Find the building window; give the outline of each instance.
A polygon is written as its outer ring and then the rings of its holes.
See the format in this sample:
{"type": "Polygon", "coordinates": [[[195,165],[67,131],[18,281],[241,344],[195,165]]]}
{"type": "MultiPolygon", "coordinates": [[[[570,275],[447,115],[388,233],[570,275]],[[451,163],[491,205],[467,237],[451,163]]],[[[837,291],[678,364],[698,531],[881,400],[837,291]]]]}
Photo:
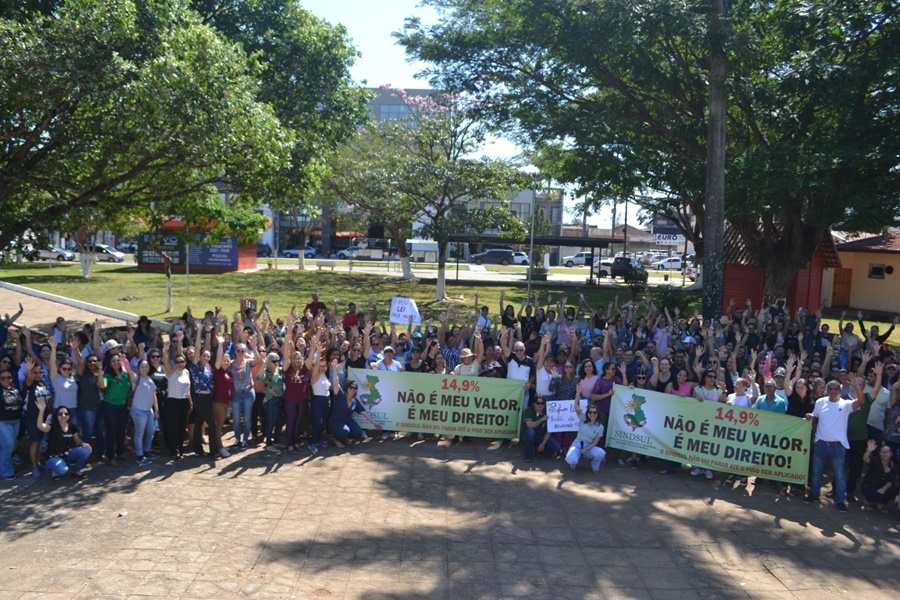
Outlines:
{"type": "Polygon", "coordinates": [[[868,277],[871,279],[885,279],[885,264],[869,264],[869,272],[868,277]]]}

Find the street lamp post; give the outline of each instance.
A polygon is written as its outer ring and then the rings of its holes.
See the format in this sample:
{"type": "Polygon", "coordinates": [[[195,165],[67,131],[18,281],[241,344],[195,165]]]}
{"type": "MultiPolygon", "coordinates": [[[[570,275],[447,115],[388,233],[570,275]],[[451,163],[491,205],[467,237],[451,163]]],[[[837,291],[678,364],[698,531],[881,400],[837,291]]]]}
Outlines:
{"type": "Polygon", "coordinates": [[[534,266],[534,257],[533,253],[534,243],[535,216],[536,208],[536,190],[537,184],[540,178],[536,178],[534,182],[531,209],[531,219],[530,242],[529,252],[530,262],[528,270],[527,291],[527,296],[526,300],[530,303],[531,294],[532,274],[534,266]]]}

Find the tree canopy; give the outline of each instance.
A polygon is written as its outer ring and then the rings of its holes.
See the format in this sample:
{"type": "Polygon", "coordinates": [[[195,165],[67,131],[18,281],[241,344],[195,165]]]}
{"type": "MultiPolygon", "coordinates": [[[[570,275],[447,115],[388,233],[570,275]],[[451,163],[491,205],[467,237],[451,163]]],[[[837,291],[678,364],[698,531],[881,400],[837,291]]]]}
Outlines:
{"type": "MultiPolygon", "coordinates": [[[[638,3],[623,0],[425,0],[441,12],[441,20],[431,27],[411,18],[398,36],[410,55],[430,63],[434,84],[482,96],[486,119],[546,154],[557,179],[574,183],[596,200],[630,197],[655,214],[675,217],[702,253],[710,42],[710,3],[706,0],[650,0],[638,3]]],[[[895,57],[900,35],[897,3],[781,0],[768,3],[730,3],[728,26],[716,32],[726,50],[728,77],[726,216],[767,275],[767,291],[782,296],[796,272],[806,264],[829,226],[850,230],[876,230],[895,223],[900,197],[898,178],[900,91],[895,57]]]]}
{"type": "Polygon", "coordinates": [[[365,111],[365,92],[351,83],[348,70],[355,55],[343,29],[332,27],[303,10],[297,0],[249,0],[226,2],[175,0],[32,0],[0,3],[0,203],[4,221],[0,229],[0,248],[27,229],[58,228],[77,214],[101,215],[108,228],[138,207],[170,206],[177,216],[191,212],[185,202],[201,207],[220,200],[212,183],[226,183],[235,193],[234,211],[216,211],[214,220],[234,217],[235,228],[241,232],[249,214],[238,211],[265,202],[280,208],[310,201],[327,156],[352,132],[365,111]]]}

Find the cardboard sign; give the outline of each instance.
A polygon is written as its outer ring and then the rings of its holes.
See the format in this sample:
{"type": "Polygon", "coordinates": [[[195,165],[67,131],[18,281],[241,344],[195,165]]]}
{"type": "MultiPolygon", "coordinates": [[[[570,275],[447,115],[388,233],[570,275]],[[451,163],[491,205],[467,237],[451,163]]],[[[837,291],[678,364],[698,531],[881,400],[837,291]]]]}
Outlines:
{"type": "MultiPolygon", "coordinates": [[[[548,416],[548,431],[552,433],[559,432],[571,432],[578,431],[580,420],[575,409],[575,399],[571,400],[554,400],[548,402],[546,408],[548,416]]],[[[581,399],[580,404],[583,415],[587,408],[588,399],[581,399]]]]}
{"type": "Polygon", "coordinates": [[[418,326],[422,324],[421,317],[415,301],[410,298],[399,296],[392,297],[390,312],[390,323],[401,325],[408,325],[409,321],[409,316],[413,315],[413,325],[418,326]]]}

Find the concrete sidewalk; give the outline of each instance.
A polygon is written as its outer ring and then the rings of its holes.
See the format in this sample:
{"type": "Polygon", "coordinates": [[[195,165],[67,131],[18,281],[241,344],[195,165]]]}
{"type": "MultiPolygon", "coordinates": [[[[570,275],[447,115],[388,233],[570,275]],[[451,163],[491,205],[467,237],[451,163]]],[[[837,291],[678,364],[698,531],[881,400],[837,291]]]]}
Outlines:
{"type": "MultiPolygon", "coordinates": [[[[177,464],[161,459],[146,467],[137,467],[131,454],[117,468],[95,465],[86,480],[21,477],[0,483],[0,598],[345,598],[349,599],[476,598],[582,599],[647,598],[836,598],[894,599],[900,589],[900,541],[897,511],[887,516],[855,506],[843,516],[826,500],[817,508],[769,489],[725,484],[687,475],[661,476],[653,460],[638,471],[607,466],[596,476],[585,466],[573,474],[563,462],[540,457],[526,464],[518,447],[473,438],[459,445],[418,440],[412,435],[396,441],[371,440],[345,450],[326,449],[314,457],[306,451],[275,456],[255,447],[215,462],[190,456],[177,464]]],[[[48,331],[59,314],[74,328],[94,319],[93,314],[2,290],[0,312],[14,312],[20,300],[26,305],[25,324],[48,331]]]]}

